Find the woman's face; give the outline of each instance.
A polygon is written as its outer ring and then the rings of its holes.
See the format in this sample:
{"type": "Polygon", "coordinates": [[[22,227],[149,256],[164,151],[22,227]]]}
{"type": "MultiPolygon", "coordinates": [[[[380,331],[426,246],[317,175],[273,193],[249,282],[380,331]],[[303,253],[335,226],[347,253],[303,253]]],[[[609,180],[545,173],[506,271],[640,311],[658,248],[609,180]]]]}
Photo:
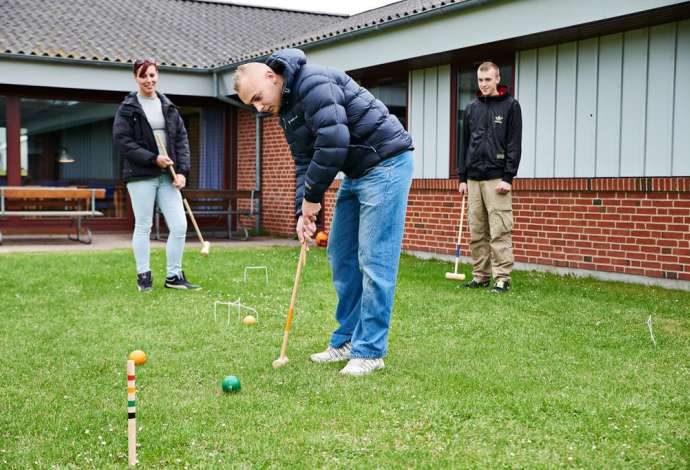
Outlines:
{"type": "Polygon", "coordinates": [[[140,69],[138,74],[134,76],[138,84],[140,93],[145,96],[151,96],[155,93],[155,89],[158,81],[158,74],[155,65],[149,65],[145,72],[142,74],[140,69]]]}

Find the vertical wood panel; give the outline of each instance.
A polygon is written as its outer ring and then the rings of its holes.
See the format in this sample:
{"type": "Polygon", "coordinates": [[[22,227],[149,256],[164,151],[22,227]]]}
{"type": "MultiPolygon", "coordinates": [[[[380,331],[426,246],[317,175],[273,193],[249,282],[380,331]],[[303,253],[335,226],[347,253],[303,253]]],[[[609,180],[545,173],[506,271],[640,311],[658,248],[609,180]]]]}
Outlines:
{"type": "Polygon", "coordinates": [[[522,156],[519,171],[520,177],[530,178],[535,176],[535,154],[536,142],[535,144],[537,97],[537,49],[522,51],[519,54],[519,69],[518,85],[519,85],[517,97],[520,103],[523,117],[522,156]]]}
{"type": "Polygon", "coordinates": [[[424,110],[424,70],[415,70],[410,73],[411,79],[409,105],[409,128],[415,145],[414,160],[414,178],[421,178],[423,174],[424,140],[424,122],[423,118],[424,110]]]}
{"type": "Polygon", "coordinates": [[[434,178],[448,179],[449,175],[450,135],[451,124],[450,120],[451,86],[451,69],[450,65],[445,65],[438,68],[437,108],[437,115],[436,119],[437,123],[437,150],[435,156],[435,167],[434,178]]]}
{"type": "Polygon", "coordinates": [[[620,33],[601,37],[599,43],[599,59],[597,112],[596,177],[613,177],[618,176],[619,168],[620,142],[622,61],[623,45],[623,35],[620,33]]]}
{"type": "Polygon", "coordinates": [[[437,134],[437,102],[438,70],[435,66],[424,70],[424,126],[423,165],[422,178],[431,178],[434,176],[435,166],[437,134]]]}
{"type": "Polygon", "coordinates": [[[647,121],[646,144],[645,176],[667,176],[671,174],[672,130],[673,126],[673,89],[675,84],[674,77],[674,66],[676,23],[650,27],[647,99],[647,121]]]}
{"type": "Polygon", "coordinates": [[[558,55],[556,89],[555,144],[554,177],[573,177],[575,162],[575,124],[577,60],[577,42],[573,42],[558,45],[558,55]]]}
{"type": "Polygon", "coordinates": [[[672,176],[690,176],[690,92],[688,85],[690,81],[690,19],[678,23],[676,54],[675,91],[673,143],[673,159],[672,176]]]}
{"type": "Polygon", "coordinates": [[[538,55],[537,104],[537,111],[536,149],[535,156],[536,160],[535,177],[554,177],[554,156],[555,148],[554,144],[555,130],[555,109],[556,99],[555,95],[556,83],[557,49],[555,45],[538,49],[538,55]]]}
{"type": "Polygon", "coordinates": [[[646,105],[648,45],[649,28],[645,28],[624,33],[624,49],[622,82],[623,94],[621,124],[621,149],[620,176],[644,176],[644,167],[646,140],[646,105]]]}
{"type": "Polygon", "coordinates": [[[598,64],[598,37],[578,42],[577,100],[576,123],[576,148],[575,177],[590,177],[595,175],[596,141],[597,84],[598,64]]]}

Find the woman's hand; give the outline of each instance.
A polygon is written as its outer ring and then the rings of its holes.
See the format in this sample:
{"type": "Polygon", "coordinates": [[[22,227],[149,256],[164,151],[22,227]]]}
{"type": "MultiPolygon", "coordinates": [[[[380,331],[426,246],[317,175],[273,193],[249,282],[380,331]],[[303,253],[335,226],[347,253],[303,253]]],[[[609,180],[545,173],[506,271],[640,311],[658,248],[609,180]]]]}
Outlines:
{"type": "Polygon", "coordinates": [[[173,162],[168,156],[164,155],[158,155],[155,162],[157,166],[164,169],[165,168],[173,164],[173,162]]]}
{"type": "Polygon", "coordinates": [[[173,181],[173,185],[180,190],[184,188],[186,185],[186,179],[184,175],[180,174],[176,174],[175,180],[173,181]]]}

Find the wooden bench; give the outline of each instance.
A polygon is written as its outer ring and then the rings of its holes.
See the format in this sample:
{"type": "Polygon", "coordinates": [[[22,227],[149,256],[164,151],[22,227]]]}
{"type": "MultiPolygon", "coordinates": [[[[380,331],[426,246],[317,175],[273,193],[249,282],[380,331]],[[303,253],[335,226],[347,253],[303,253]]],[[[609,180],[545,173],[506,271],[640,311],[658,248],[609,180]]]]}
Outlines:
{"type": "MultiPolygon", "coordinates": [[[[187,200],[203,233],[203,217],[213,217],[225,219],[227,226],[227,235],[229,239],[233,239],[233,219],[237,220],[238,231],[241,235],[242,240],[249,240],[249,231],[244,225],[242,217],[258,217],[260,212],[260,192],[253,190],[183,190],[183,195],[187,200]]],[[[160,220],[161,212],[157,206],[155,213],[155,238],[161,241],[160,230],[160,220]]]]}
{"type": "MultiPolygon", "coordinates": [[[[15,218],[54,219],[52,220],[67,219],[71,220],[70,229],[76,224],[76,236],[68,235],[69,239],[88,244],[92,242],[92,233],[85,223],[86,218],[102,216],[104,214],[96,210],[96,199],[105,199],[105,189],[65,187],[17,186],[0,186],[0,218],[15,218]]],[[[0,229],[0,244],[2,243],[3,235],[0,229]]],[[[13,227],[13,232],[18,231],[13,227]]]]}

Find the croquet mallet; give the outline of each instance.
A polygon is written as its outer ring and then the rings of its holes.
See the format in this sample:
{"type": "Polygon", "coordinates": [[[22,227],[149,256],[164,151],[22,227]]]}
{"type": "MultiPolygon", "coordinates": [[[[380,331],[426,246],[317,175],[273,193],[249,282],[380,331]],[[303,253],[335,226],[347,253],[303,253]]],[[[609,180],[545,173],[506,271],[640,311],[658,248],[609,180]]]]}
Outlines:
{"type": "Polygon", "coordinates": [[[446,272],[445,275],[446,279],[448,279],[460,281],[465,280],[466,276],[462,273],[458,273],[458,269],[460,257],[461,244],[462,236],[462,229],[464,221],[465,203],[465,196],[463,193],[461,204],[461,216],[459,225],[458,230],[458,238],[456,246],[455,257],[455,263],[454,272],[446,272]]]}
{"type": "Polygon", "coordinates": [[[289,362],[288,358],[286,355],[289,333],[292,325],[294,313],[294,308],[296,300],[302,268],[306,262],[307,244],[306,241],[302,243],[293,286],[290,304],[284,329],[283,341],[280,352],[280,357],[273,362],[273,368],[280,368],[289,362]]]}
{"type": "MultiPolygon", "coordinates": [[[[204,240],[204,239],[196,221],[190,206],[188,202],[184,196],[182,195],[183,203],[192,222],[200,242],[202,243],[202,248],[200,254],[203,256],[208,256],[210,249],[210,242],[204,240]]],[[[159,136],[155,135],[156,142],[159,149],[162,155],[168,156],[167,151],[164,144],[159,136]]],[[[168,167],[174,182],[176,178],[176,174],[172,164],[168,167]]]]}

